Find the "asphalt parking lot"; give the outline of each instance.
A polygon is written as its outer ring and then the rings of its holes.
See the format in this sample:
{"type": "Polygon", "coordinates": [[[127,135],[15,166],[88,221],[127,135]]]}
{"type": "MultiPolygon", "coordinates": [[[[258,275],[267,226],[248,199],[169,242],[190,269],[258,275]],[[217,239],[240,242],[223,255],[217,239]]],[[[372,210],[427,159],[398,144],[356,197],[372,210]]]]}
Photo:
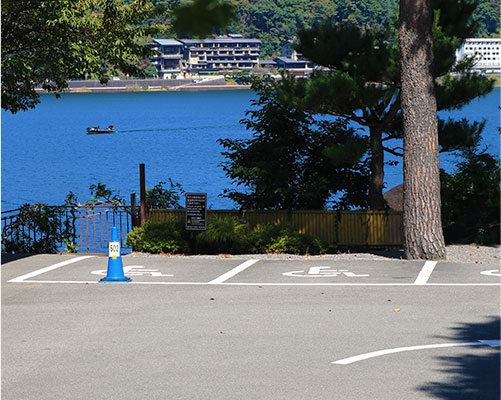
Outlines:
{"type": "Polygon", "coordinates": [[[133,280],[129,283],[99,283],[107,272],[108,257],[95,256],[41,255],[2,261],[2,398],[7,399],[435,399],[499,399],[499,363],[501,271],[499,265],[393,260],[334,260],[326,258],[278,259],[203,257],[122,256],[125,275],[133,280]]]}

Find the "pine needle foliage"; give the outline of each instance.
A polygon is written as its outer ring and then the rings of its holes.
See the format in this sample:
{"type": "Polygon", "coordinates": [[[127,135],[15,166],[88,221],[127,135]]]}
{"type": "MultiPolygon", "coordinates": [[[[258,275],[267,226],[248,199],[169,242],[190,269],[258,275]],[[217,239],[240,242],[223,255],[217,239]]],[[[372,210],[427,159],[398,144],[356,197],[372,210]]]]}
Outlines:
{"type": "MultiPolygon", "coordinates": [[[[293,81],[284,81],[278,88],[282,101],[306,112],[331,115],[345,118],[364,127],[370,142],[370,163],[369,205],[373,209],[385,208],[385,203],[382,194],[384,186],[384,153],[402,156],[402,146],[390,146],[391,139],[403,139],[400,93],[400,57],[396,29],[390,24],[383,27],[363,28],[350,23],[338,23],[332,18],[299,31],[296,49],[311,61],[323,67],[306,79],[297,79],[293,81]]],[[[455,65],[455,50],[469,37],[473,36],[479,25],[471,18],[477,3],[469,0],[433,0],[434,18],[433,26],[434,54],[434,73],[438,111],[460,108],[475,98],[490,93],[494,84],[489,78],[468,71],[472,64],[472,59],[455,65]]],[[[450,143],[450,134],[445,140],[442,150],[468,147],[475,140],[468,135],[478,135],[484,125],[480,122],[471,122],[472,127],[464,121],[453,126],[457,129],[463,129],[453,147],[450,143]]],[[[439,141],[446,136],[453,123],[449,121],[440,124],[439,141]]]]}
{"type": "Polygon", "coordinates": [[[332,196],[342,192],[350,192],[350,197],[343,196],[339,201],[338,207],[353,206],[364,207],[367,189],[366,166],[364,156],[367,151],[367,140],[361,136],[342,119],[328,121],[316,119],[310,114],[279,100],[276,83],[269,80],[264,81],[256,80],[252,85],[258,97],[253,103],[254,108],[247,112],[248,117],[240,122],[252,133],[252,139],[221,139],[217,141],[228,150],[222,153],[227,159],[222,166],[228,177],[237,185],[238,189],[225,190],[224,196],[233,200],[243,209],[324,209],[332,196]]]}

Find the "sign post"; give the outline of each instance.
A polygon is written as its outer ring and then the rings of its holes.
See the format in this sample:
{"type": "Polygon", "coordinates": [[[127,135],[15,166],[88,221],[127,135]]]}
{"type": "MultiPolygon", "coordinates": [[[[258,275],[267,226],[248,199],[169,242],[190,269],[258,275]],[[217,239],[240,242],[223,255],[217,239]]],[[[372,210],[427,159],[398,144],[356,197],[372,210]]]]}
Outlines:
{"type": "Polygon", "coordinates": [[[207,229],[207,193],[186,193],[186,230],[203,231],[207,229]]]}
{"type": "Polygon", "coordinates": [[[146,197],[145,176],[145,164],[140,164],[140,226],[143,226],[146,222],[146,197]]]}

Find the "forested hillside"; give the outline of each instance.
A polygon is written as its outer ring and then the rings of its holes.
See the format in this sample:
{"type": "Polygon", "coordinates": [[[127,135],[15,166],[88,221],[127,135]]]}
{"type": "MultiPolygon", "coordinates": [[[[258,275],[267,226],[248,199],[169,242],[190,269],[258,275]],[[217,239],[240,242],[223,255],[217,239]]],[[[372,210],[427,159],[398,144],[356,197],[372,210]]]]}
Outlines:
{"type": "MultiPolygon", "coordinates": [[[[280,47],[283,42],[294,37],[299,26],[308,27],[315,22],[328,18],[332,18],[337,22],[350,22],[362,26],[382,25],[397,17],[399,0],[228,0],[236,7],[238,20],[233,23],[226,29],[217,33],[241,33],[246,37],[252,37],[259,38],[262,42],[262,49],[261,54],[263,59],[272,58],[280,54],[280,47]]],[[[474,14],[474,18],[481,25],[477,35],[483,37],[499,34],[499,6],[498,1],[488,0],[478,0],[479,5],[474,14]]],[[[163,1],[159,0],[155,3],[174,4],[173,0],[163,1]]],[[[174,1],[181,4],[189,2],[188,0],[174,1]]]]}
{"type": "Polygon", "coordinates": [[[385,24],[397,15],[397,6],[398,0],[343,0],[339,1],[319,0],[241,0],[237,1],[240,19],[239,23],[234,26],[235,30],[241,32],[246,36],[253,36],[262,40],[262,57],[266,58],[279,55],[281,43],[294,37],[299,26],[308,27],[315,22],[331,17],[337,21],[346,21],[365,26],[385,24]]]}

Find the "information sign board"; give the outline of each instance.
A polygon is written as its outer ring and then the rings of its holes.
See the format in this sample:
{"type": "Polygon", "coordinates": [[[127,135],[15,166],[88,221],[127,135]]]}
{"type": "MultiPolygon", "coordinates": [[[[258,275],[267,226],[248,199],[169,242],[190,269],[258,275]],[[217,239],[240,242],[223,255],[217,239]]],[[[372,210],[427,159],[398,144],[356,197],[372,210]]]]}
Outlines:
{"type": "Polygon", "coordinates": [[[207,230],[207,214],[206,210],[207,200],[207,193],[186,193],[186,230],[207,230]]]}

